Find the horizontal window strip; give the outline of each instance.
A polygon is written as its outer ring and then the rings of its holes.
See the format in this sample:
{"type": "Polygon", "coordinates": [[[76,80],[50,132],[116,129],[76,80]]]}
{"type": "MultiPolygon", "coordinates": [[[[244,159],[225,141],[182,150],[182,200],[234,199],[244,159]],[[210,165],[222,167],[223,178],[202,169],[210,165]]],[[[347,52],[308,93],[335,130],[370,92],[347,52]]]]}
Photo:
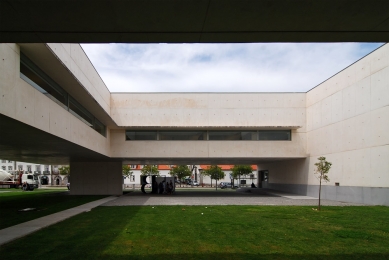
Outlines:
{"type": "Polygon", "coordinates": [[[130,130],[126,130],[126,141],[142,141],[146,140],[163,141],[202,141],[206,140],[213,141],[291,141],[291,130],[269,130],[247,131],[210,131],[205,130],[203,131],[193,131],[189,130],[185,131],[164,131],[130,130]]]}

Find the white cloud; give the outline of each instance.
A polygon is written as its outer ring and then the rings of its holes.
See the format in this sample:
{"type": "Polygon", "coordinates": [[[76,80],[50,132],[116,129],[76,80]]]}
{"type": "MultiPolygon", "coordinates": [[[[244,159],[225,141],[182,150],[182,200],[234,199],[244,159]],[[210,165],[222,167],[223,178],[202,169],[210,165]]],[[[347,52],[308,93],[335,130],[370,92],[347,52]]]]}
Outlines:
{"type": "Polygon", "coordinates": [[[306,92],[383,44],[348,43],[251,43],[249,44],[82,44],[83,48],[111,92],[306,92]]]}

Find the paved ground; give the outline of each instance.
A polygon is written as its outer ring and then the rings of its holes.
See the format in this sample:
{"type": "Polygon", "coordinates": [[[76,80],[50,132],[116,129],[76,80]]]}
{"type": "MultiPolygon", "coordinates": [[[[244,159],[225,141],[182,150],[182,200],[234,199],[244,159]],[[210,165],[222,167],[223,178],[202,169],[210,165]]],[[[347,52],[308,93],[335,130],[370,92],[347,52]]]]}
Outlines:
{"type": "MultiPolygon", "coordinates": [[[[198,188],[189,188],[185,189],[177,189],[176,193],[171,195],[145,194],[139,191],[134,191],[106,203],[102,204],[102,206],[131,206],[154,205],[300,205],[298,206],[310,205],[315,206],[318,202],[317,198],[310,197],[301,195],[282,193],[270,190],[258,189],[250,189],[250,188],[238,190],[221,190],[198,188]]],[[[360,205],[362,204],[349,203],[326,200],[322,200],[321,205],[336,206],[360,205]]]]}
{"type": "MultiPolygon", "coordinates": [[[[130,191],[124,195],[119,197],[112,196],[92,202],[60,212],[0,230],[0,245],[4,244],[21,237],[24,236],[78,214],[88,211],[97,206],[130,206],[153,205],[297,205],[301,206],[308,205],[316,206],[319,201],[315,198],[293,194],[282,193],[270,190],[256,189],[224,190],[219,190],[203,188],[188,188],[186,189],[177,189],[176,193],[172,195],[144,194],[140,191],[130,191]]],[[[362,205],[358,204],[326,200],[322,200],[321,205],[336,206],[362,205]]]]}

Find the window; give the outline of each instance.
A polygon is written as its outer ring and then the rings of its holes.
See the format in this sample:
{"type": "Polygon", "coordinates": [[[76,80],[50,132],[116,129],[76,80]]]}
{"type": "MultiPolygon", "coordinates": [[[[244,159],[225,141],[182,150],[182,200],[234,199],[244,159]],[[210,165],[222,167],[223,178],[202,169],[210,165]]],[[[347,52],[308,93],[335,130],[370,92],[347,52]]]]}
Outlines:
{"type": "Polygon", "coordinates": [[[18,170],[21,171],[23,170],[23,165],[18,165],[18,170]]]}
{"type": "Polygon", "coordinates": [[[10,171],[14,170],[12,168],[12,166],[8,166],[8,170],[10,171]]]}
{"type": "Polygon", "coordinates": [[[70,97],[69,100],[69,112],[71,113],[82,121],[86,124],[91,127],[93,127],[93,116],[77,102],[77,101],[70,97]]]}
{"type": "Polygon", "coordinates": [[[258,132],[258,139],[261,140],[291,140],[291,131],[289,130],[262,130],[258,132]]]}
{"type": "Polygon", "coordinates": [[[40,165],[36,165],[36,167],[35,165],[36,171],[40,171],[41,169],[40,165]]]}
{"type": "Polygon", "coordinates": [[[157,140],[157,131],[126,131],[126,140],[157,140]]]}
{"type": "Polygon", "coordinates": [[[131,175],[131,181],[134,182],[135,182],[135,176],[133,175],[131,175]]]}
{"type": "Polygon", "coordinates": [[[291,141],[291,130],[269,130],[247,131],[242,131],[238,130],[234,131],[189,131],[142,131],[126,130],[126,140],[154,140],[167,141],[178,140],[182,141],[189,140],[191,141],[198,140],[202,141],[207,140],[215,141],[216,140],[231,141],[242,140],[247,141],[254,140],[284,140],[291,141]]]}
{"type": "Polygon", "coordinates": [[[6,166],[2,166],[2,170],[6,170],[6,166]]]}
{"type": "Polygon", "coordinates": [[[6,163],[6,160],[3,160],[0,162],[5,163],[6,163]]]}
{"type": "Polygon", "coordinates": [[[31,165],[27,165],[27,171],[30,172],[31,172],[31,165]]]}
{"type": "Polygon", "coordinates": [[[160,131],[159,134],[159,140],[206,140],[206,131],[160,131]]]}
{"type": "Polygon", "coordinates": [[[132,169],[135,169],[136,167],[136,165],[130,165],[131,170],[132,169]]]}
{"type": "Polygon", "coordinates": [[[8,163],[12,163],[12,161],[8,161],[8,163]]]}
{"type": "Polygon", "coordinates": [[[257,140],[257,132],[255,131],[210,131],[209,134],[209,140],[257,140]]]}

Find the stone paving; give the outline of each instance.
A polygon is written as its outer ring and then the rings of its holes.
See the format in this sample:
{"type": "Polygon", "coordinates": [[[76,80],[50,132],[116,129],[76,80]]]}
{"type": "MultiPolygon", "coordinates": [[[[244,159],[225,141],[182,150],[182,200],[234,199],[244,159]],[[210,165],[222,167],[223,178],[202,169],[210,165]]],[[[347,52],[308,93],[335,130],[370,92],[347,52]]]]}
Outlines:
{"type": "MultiPolygon", "coordinates": [[[[285,205],[308,206],[314,206],[318,204],[318,199],[312,197],[278,192],[270,190],[258,189],[223,190],[208,189],[202,188],[187,189],[177,189],[175,194],[171,195],[145,194],[137,190],[131,192],[116,199],[103,204],[100,206],[117,206],[168,205],[285,205]]],[[[327,200],[321,200],[321,205],[326,206],[339,206],[362,205],[360,204],[350,203],[327,200]]]]}

